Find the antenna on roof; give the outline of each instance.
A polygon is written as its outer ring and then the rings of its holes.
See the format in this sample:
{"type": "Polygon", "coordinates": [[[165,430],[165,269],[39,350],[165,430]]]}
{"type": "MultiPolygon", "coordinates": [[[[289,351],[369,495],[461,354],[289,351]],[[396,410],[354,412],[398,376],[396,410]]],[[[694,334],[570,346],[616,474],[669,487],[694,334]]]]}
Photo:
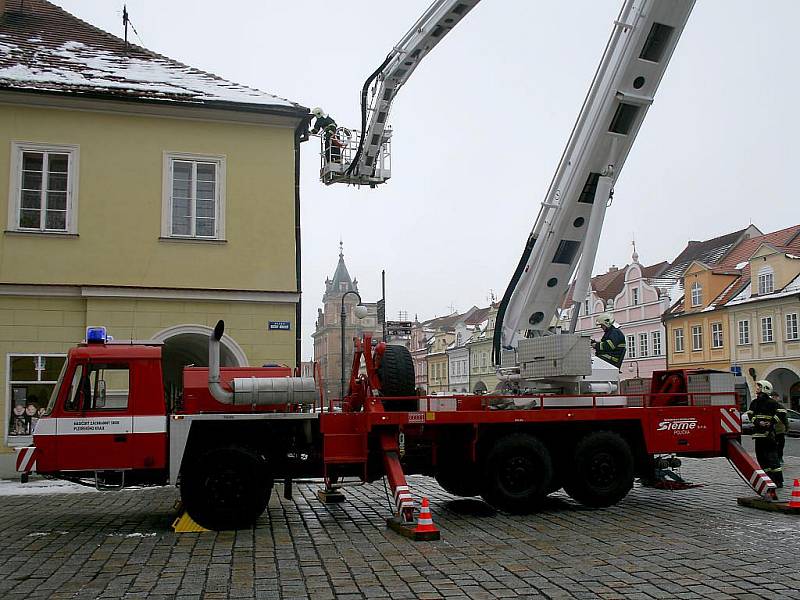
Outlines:
{"type": "Polygon", "coordinates": [[[128,27],[130,24],[130,27],[142,44],[144,43],[141,38],[131,21],[127,10],[127,6],[123,4],[123,15],[124,37],[124,41],[127,49],[128,43],[128,27]]]}

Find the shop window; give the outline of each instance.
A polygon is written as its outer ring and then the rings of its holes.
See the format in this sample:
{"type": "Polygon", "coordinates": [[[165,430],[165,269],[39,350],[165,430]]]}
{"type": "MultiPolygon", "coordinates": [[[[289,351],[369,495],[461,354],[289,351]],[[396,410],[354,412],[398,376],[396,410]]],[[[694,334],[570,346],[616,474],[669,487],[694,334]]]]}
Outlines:
{"type": "Polygon", "coordinates": [[[40,416],[45,413],[49,400],[55,389],[66,359],[65,355],[42,354],[44,355],[8,355],[9,424],[8,429],[8,442],[14,444],[27,444],[40,416]]]}

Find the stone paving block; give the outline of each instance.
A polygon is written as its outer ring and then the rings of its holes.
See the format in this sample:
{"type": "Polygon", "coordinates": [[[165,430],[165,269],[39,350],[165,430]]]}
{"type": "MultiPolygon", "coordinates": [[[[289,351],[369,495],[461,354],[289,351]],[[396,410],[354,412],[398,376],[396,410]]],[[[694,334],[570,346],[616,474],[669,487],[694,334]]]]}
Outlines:
{"type": "MultiPolygon", "coordinates": [[[[736,505],[735,498],[748,490],[723,459],[684,461],[683,476],[707,485],[678,493],[636,487],[618,506],[596,511],[583,508],[559,491],[538,515],[514,516],[493,511],[476,500],[457,499],[442,491],[431,478],[409,477],[413,494],[430,498],[435,522],[443,531],[441,542],[415,543],[387,531],[383,483],[348,488],[347,502],[331,508],[318,502],[314,485],[298,485],[292,502],[275,493],[255,528],[238,532],[174,534],[170,528],[176,492],[168,488],[80,496],[6,497],[0,507],[0,598],[108,598],[209,598],[313,598],[321,600],[376,598],[559,598],[602,598],[610,600],[636,598],[800,598],[800,575],[795,562],[800,553],[800,520],[790,515],[760,512],[736,505]]],[[[800,476],[800,459],[787,457],[787,477],[800,476]]]]}

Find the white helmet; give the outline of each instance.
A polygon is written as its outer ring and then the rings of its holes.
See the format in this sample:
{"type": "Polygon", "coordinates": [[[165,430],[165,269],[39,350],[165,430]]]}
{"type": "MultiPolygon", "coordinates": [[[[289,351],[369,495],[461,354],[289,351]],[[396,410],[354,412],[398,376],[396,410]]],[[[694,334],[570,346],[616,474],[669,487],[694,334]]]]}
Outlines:
{"type": "Polygon", "coordinates": [[[325,113],[323,109],[319,107],[314,107],[311,112],[314,116],[320,118],[325,116],[325,113]]]}
{"type": "Polygon", "coordinates": [[[757,386],[761,388],[762,391],[768,395],[772,394],[773,388],[772,384],[767,380],[760,380],[756,382],[757,386]]]}
{"type": "Polygon", "coordinates": [[[614,317],[609,313],[605,312],[597,315],[595,321],[596,325],[604,325],[608,327],[612,326],[614,322],[614,317]]]}

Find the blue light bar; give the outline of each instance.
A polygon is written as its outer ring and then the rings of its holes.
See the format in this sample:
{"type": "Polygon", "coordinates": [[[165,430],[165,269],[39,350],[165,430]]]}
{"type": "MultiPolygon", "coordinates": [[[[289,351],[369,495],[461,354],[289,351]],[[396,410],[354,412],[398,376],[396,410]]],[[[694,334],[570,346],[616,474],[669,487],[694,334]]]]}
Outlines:
{"type": "Polygon", "coordinates": [[[107,339],[106,327],[87,327],[86,332],[86,343],[105,343],[107,339]]]}

